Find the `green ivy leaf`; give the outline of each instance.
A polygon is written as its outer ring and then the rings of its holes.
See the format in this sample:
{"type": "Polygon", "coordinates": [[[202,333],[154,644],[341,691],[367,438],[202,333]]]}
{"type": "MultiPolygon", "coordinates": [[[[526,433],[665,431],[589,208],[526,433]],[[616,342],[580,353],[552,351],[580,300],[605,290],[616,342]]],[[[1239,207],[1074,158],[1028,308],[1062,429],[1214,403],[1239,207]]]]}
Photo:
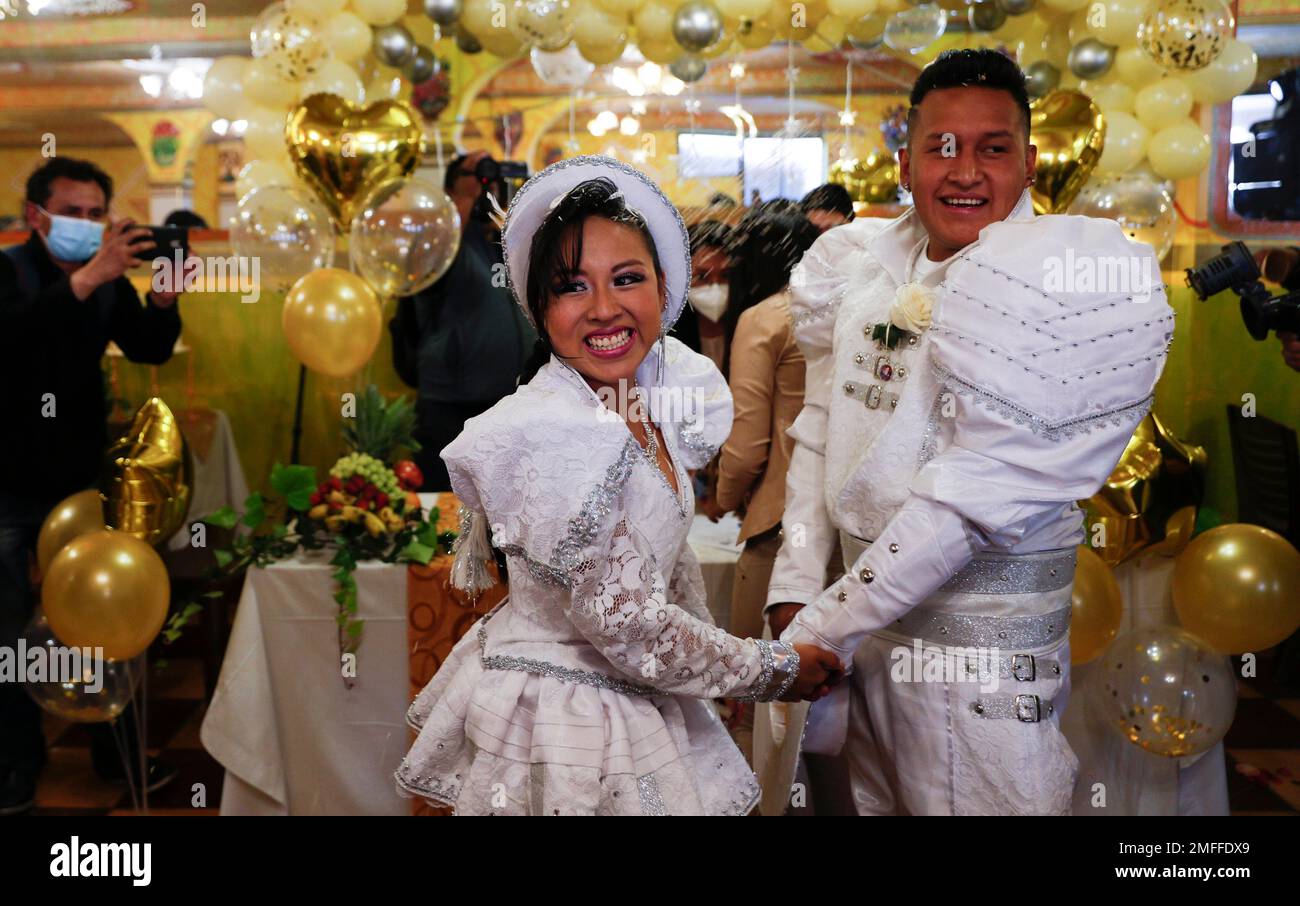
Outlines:
{"type": "Polygon", "coordinates": [[[223,568],[233,561],[233,554],[229,551],[221,549],[214,549],[214,557],[218,566],[223,568]]]}
{"type": "Polygon", "coordinates": [[[199,520],[216,528],[229,529],[233,529],[239,520],[239,515],[231,506],[226,506],[199,520]]]}
{"type": "Polygon", "coordinates": [[[423,543],[417,540],[412,540],[400,553],[400,559],[416,562],[422,565],[427,565],[436,553],[436,548],[423,543]]]}
{"type": "Polygon", "coordinates": [[[313,467],[302,465],[284,465],[277,463],[272,470],[270,481],[272,488],[286,500],[288,506],[295,511],[305,511],[310,508],[310,497],[318,485],[313,467]]]}
{"type": "Polygon", "coordinates": [[[264,500],[260,492],[252,492],[245,502],[245,513],[242,519],[243,524],[251,528],[257,528],[266,518],[264,500]]]}

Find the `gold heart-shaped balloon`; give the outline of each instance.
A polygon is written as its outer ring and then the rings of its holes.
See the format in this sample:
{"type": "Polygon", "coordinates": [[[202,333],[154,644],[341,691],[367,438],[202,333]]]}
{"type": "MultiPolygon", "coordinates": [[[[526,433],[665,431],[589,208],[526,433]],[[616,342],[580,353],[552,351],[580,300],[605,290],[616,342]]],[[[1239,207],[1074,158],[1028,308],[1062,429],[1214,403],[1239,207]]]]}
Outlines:
{"type": "Polygon", "coordinates": [[[126,432],[109,446],[105,459],[100,491],[103,495],[106,524],[157,547],[163,545],[185,522],[192,494],[193,463],[189,447],[171,410],[161,399],[151,398],[140,407],[126,432]]]}
{"type": "Polygon", "coordinates": [[[294,108],[286,123],[286,140],[296,169],[327,206],[340,232],[346,232],[367,192],[385,180],[410,175],[418,165],[424,151],[424,138],[419,116],[409,104],[393,100],[381,100],[361,108],[334,94],[312,94],[294,108]]]}
{"type": "Polygon", "coordinates": [[[1030,188],[1035,211],[1040,214],[1059,213],[1065,210],[1078,194],[1096,166],[1102,152],[1106,127],[1104,118],[1097,106],[1088,96],[1073,90],[1057,89],[1031,102],[1030,140],[1037,148],[1036,181],[1030,188]]]}
{"type": "Polygon", "coordinates": [[[1189,543],[1204,493],[1207,456],[1206,449],[1180,440],[1152,411],[1139,423],[1114,469],[1101,489],[1086,502],[1090,526],[1104,525],[1104,533],[1096,553],[1113,566],[1152,554],[1175,557],[1189,543]]]}

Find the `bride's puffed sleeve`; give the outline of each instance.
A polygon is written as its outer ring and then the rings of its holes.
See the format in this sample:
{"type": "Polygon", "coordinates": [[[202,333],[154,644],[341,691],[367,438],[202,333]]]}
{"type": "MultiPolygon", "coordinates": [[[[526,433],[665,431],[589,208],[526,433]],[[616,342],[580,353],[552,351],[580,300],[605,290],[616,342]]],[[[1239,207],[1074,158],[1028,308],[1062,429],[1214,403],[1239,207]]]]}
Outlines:
{"type": "MultiPolygon", "coordinates": [[[[1004,222],[988,229],[976,250],[950,267],[928,336],[940,385],[937,413],[947,408],[955,420],[952,444],[925,464],[910,483],[908,499],[846,576],[801,613],[783,635],[785,641],[820,644],[836,651],[847,664],[864,635],[887,626],[930,595],[981,550],[1010,548],[1043,527],[1059,524],[1062,508],[1093,494],[1110,473],[1150,403],[1172,333],[1174,316],[1164,297],[1157,260],[1148,246],[1130,242],[1114,222],[1069,216],[1051,216],[1024,223],[1004,222]],[[1084,267],[1102,270],[1084,280],[1084,267]]],[[[1056,538],[1062,547],[1077,541],[1056,538]]]]}
{"type": "MultiPolygon", "coordinates": [[[[670,336],[665,338],[665,376],[658,388],[659,405],[655,406],[655,417],[661,426],[671,425],[676,433],[683,467],[691,470],[702,468],[712,459],[730,434],[734,413],[732,396],[726,380],[711,359],[692,350],[678,339],[670,336]]],[[[653,371],[654,360],[645,365],[646,371],[653,371]]]]}

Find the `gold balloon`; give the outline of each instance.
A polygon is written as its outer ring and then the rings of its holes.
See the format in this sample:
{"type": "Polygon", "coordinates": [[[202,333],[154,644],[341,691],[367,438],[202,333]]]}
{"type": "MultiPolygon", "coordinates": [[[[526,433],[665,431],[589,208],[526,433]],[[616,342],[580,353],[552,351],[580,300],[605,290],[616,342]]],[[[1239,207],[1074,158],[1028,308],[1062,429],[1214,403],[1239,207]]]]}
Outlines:
{"type": "Polygon", "coordinates": [[[1122,621],[1123,607],[1121,591],[1111,568],[1092,549],[1080,545],[1072,590],[1072,610],[1069,634],[1072,665],[1088,663],[1102,655],[1118,633],[1122,621]]]}
{"type": "Polygon", "coordinates": [[[295,167],[326,205],[340,232],[346,232],[361,201],[367,193],[381,182],[413,173],[425,149],[419,115],[408,103],[386,99],[361,108],[334,94],[315,94],[306,98],[291,111],[286,124],[286,138],[295,167]]]}
{"type": "Polygon", "coordinates": [[[1261,651],[1285,640],[1300,627],[1300,554],[1285,538],[1261,526],[1228,523],[1205,532],[1192,541],[1176,561],[1172,583],[1173,603],[1183,626],[1222,653],[1233,654],[1261,651]]]}
{"type": "Polygon", "coordinates": [[[40,571],[44,574],[55,555],[71,540],[89,532],[105,529],[103,499],[98,490],[86,490],[71,495],[58,504],[47,516],[40,530],[37,543],[37,558],[40,571]]]}
{"type": "Polygon", "coordinates": [[[151,398],[140,407],[126,432],[110,445],[104,459],[101,486],[105,501],[104,512],[108,526],[154,546],[165,544],[185,522],[192,494],[193,463],[188,445],[173,413],[161,399],[151,398]]]}
{"type": "Polygon", "coordinates": [[[298,280],[286,296],[282,313],[282,327],[289,346],[296,358],[312,371],[332,377],[342,377],[355,373],[370,359],[379,342],[381,330],[381,306],[373,291],[361,277],[340,269],[330,268],[311,272],[298,280]]]}
{"type": "Polygon", "coordinates": [[[831,165],[828,181],[845,187],[853,201],[864,203],[896,203],[899,184],[899,169],[896,157],[889,152],[876,150],[861,159],[854,158],[840,159],[831,165]]]}
{"type": "Polygon", "coordinates": [[[75,647],[102,647],[104,656],[110,659],[131,659],[143,652],[160,632],[167,616],[170,592],[167,572],[161,558],[148,544],[122,532],[103,529],[72,540],[55,556],[42,583],[42,605],[51,630],[65,645],[75,647]]]}
{"type": "Polygon", "coordinates": [[[1107,482],[1086,504],[1090,512],[1089,525],[1103,524],[1105,541],[1097,548],[1102,559],[1113,566],[1151,554],[1176,556],[1187,546],[1195,526],[1197,510],[1203,498],[1207,456],[1204,448],[1184,442],[1173,434],[1154,413],[1150,413],[1139,424],[1107,482]]]}
{"type": "Polygon", "coordinates": [[[1056,89],[1031,103],[1030,140],[1037,148],[1036,181],[1030,189],[1035,211],[1040,214],[1063,212],[1079,193],[1099,161],[1104,143],[1105,121],[1098,107],[1083,93],[1066,89],[1056,89]]]}

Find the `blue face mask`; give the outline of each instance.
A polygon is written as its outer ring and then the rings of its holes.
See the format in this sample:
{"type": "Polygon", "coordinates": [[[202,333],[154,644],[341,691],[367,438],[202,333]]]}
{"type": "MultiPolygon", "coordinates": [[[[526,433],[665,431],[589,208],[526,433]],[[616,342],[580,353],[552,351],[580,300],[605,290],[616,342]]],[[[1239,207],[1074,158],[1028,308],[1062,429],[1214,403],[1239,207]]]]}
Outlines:
{"type": "Polygon", "coordinates": [[[42,207],[37,207],[48,216],[51,222],[49,233],[45,238],[50,253],[56,258],[63,261],[78,263],[87,261],[94,256],[100,247],[105,226],[97,221],[60,215],[51,214],[42,207]]]}

